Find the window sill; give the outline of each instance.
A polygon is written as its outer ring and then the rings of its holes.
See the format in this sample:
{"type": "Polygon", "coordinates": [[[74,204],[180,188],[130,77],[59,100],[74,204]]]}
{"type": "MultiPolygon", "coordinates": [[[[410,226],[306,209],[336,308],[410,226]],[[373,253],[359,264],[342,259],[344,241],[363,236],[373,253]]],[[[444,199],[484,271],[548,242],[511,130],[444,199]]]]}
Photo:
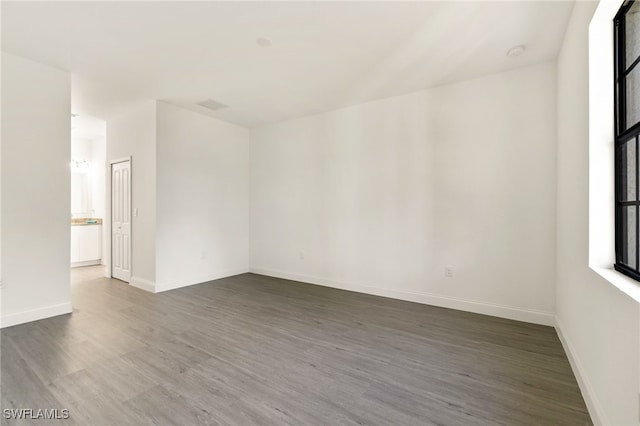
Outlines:
{"type": "Polygon", "coordinates": [[[613,268],[592,267],[591,269],[621,291],[639,303],[640,303],[640,283],[614,270],[613,268]]]}

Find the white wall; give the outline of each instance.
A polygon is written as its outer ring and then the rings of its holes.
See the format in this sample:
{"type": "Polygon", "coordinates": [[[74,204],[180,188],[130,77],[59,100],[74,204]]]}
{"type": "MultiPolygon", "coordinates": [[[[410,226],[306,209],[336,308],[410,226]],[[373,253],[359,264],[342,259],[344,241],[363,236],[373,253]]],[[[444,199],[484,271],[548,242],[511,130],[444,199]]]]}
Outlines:
{"type": "Polygon", "coordinates": [[[14,55],[2,53],[2,198],[2,293],[2,326],[8,326],[64,313],[71,312],[69,264],[70,226],[70,74],[14,55]]]}
{"type": "MultiPolygon", "coordinates": [[[[74,216],[81,217],[85,217],[104,218],[105,212],[106,184],[105,180],[106,176],[106,143],[104,137],[81,138],[72,136],[71,143],[71,159],[78,161],[86,160],[90,165],[90,167],[86,174],[89,182],[89,195],[88,206],[89,210],[80,214],[74,214],[74,216]]],[[[75,197],[81,197],[81,193],[74,194],[72,184],[71,202],[73,207],[75,197]]],[[[76,199],[76,206],[78,202],[76,199]]]]}
{"type": "Polygon", "coordinates": [[[639,337],[640,333],[638,304],[590,269],[588,265],[589,227],[589,98],[588,25],[596,6],[597,2],[576,2],[558,61],[558,118],[557,269],[557,328],[565,346],[595,424],[638,424],[639,409],[638,405],[640,369],[639,337]]]}
{"type": "Polygon", "coordinates": [[[93,185],[92,190],[92,202],[94,213],[94,217],[103,218],[104,220],[105,214],[106,192],[106,175],[107,171],[106,162],[106,137],[100,137],[92,140],[91,150],[92,172],[92,181],[93,185]]]}
{"type": "Polygon", "coordinates": [[[556,110],[555,63],[548,63],[255,129],[251,136],[250,267],[255,272],[416,301],[542,323],[552,324],[555,300],[555,176],[556,110]],[[445,279],[444,266],[454,267],[454,277],[445,279]]]}
{"type": "Polygon", "coordinates": [[[207,281],[248,271],[249,151],[249,131],[244,128],[158,101],[157,108],[157,253],[156,292],[207,281]]]}
{"type": "MultiPolygon", "coordinates": [[[[131,156],[132,198],[132,208],[137,209],[139,216],[132,216],[131,233],[132,245],[131,262],[131,282],[147,288],[154,285],[156,268],[156,107],[156,101],[149,101],[113,119],[107,121],[107,162],[131,156]]],[[[105,256],[108,266],[110,262],[110,179],[107,179],[107,199],[104,225],[106,238],[108,242],[105,256]]],[[[109,169],[106,174],[111,174],[109,169]]]]}

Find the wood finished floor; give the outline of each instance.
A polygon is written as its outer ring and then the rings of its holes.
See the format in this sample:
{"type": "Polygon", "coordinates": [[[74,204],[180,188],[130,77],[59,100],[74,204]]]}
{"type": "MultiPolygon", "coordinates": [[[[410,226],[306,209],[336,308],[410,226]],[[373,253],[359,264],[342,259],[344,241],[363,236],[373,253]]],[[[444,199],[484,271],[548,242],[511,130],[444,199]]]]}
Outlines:
{"type": "MultiPolygon", "coordinates": [[[[461,425],[592,424],[565,355],[553,328],[371,296],[250,274],[246,274],[154,295],[101,276],[100,266],[72,270],[73,314],[4,329],[1,342],[2,408],[69,408],[70,420],[34,421],[30,424],[129,425],[160,424],[297,425],[461,425]]],[[[3,424],[25,424],[3,419],[3,424]]]]}

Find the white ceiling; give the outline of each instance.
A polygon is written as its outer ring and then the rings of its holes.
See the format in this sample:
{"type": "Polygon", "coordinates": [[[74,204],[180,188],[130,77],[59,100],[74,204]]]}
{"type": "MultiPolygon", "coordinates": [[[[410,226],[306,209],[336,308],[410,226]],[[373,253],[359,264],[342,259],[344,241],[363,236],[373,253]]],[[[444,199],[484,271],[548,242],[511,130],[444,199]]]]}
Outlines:
{"type": "Polygon", "coordinates": [[[553,59],[557,56],[573,3],[560,1],[468,2],[132,2],[3,2],[1,6],[2,50],[71,71],[74,111],[108,119],[140,100],[158,99],[187,107],[243,126],[252,127],[426,88],[553,59]],[[228,108],[212,112],[194,105],[209,98],[225,104],[228,108]],[[526,53],[518,57],[506,57],[507,50],[518,43],[527,45],[526,53]],[[274,42],[270,48],[256,45],[257,37],[268,37],[274,42]]]}

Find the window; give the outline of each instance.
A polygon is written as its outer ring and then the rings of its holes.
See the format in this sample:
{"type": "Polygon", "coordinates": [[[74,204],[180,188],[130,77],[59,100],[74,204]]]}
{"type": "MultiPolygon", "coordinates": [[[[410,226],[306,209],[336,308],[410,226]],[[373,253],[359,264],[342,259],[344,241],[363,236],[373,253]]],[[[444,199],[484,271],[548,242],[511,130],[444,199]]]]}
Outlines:
{"type": "Polygon", "coordinates": [[[639,156],[640,122],[640,53],[640,2],[626,1],[614,19],[614,27],[615,123],[615,240],[616,252],[615,269],[635,279],[640,281],[640,252],[639,248],[640,214],[639,156]]]}

